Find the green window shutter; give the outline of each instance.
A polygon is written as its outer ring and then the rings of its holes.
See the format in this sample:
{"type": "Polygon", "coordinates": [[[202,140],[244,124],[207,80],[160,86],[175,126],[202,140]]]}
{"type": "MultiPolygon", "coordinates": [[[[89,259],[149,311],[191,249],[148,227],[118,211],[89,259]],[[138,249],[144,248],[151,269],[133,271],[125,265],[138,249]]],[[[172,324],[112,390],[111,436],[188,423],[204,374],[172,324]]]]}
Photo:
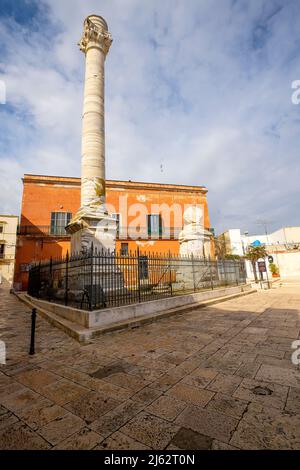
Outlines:
{"type": "Polygon", "coordinates": [[[162,217],[160,213],[159,216],[159,235],[161,238],[162,234],[162,227],[163,229],[162,224],[162,217]]]}

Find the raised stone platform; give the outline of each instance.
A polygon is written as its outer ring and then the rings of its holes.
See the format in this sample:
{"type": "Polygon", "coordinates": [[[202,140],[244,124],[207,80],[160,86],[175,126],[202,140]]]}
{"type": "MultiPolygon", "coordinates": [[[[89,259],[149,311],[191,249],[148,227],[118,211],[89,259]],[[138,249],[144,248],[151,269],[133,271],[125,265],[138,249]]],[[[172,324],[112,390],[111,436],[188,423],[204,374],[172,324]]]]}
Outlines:
{"type": "Polygon", "coordinates": [[[239,286],[222,288],[218,289],[171,297],[147,302],[112,308],[90,311],[81,310],[37,299],[23,293],[15,294],[30,307],[36,307],[39,314],[57,327],[62,329],[71,336],[81,342],[87,342],[98,335],[126,328],[132,328],[172,315],[185,312],[192,309],[204,307],[209,305],[256,292],[251,286],[246,284],[239,286]]]}

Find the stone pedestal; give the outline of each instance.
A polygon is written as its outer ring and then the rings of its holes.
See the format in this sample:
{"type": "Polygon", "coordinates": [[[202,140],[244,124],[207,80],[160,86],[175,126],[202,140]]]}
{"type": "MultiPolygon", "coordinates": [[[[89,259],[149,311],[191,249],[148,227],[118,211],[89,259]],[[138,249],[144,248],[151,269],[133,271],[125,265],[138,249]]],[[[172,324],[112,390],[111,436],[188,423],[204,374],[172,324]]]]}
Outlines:
{"type": "Polygon", "coordinates": [[[202,208],[198,206],[191,206],[185,210],[183,218],[184,218],[184,225],[183,230],[179,233],[180,255],[185,256],[205,257],[210,258],[211,240],[211,233],[204,228],[204,222],[203,218],[204,216],[202,208]]]}
{"type": "Polygon", "coordinates": [[[71,253],[83,253],[88,251],[93,244],[94,251],[100,253],[103,251],[108,252],[112,252],[115,250],[116,232],[117,229],[116,224],[116,220],[107,214],[102,217],[79,217],[78,223],[74,222],[68,226],[68,229],[71,234],[71,253]]]}
{"type": "Polygon", "coordinates": [[[189,290],[200,289],[206,286],[211,281],[211,266],[204,261],[210,259],[211,241],[211,233],[204,229],[203,211],[201,207],[197,206],[191,206],[184,211],[184,225],[183,230],[179,233],[180,252],[181,259],[176,270],[176,283],[173,290],[189,290]],[[183,257],[187,257],[186,261],[183,257]]]}

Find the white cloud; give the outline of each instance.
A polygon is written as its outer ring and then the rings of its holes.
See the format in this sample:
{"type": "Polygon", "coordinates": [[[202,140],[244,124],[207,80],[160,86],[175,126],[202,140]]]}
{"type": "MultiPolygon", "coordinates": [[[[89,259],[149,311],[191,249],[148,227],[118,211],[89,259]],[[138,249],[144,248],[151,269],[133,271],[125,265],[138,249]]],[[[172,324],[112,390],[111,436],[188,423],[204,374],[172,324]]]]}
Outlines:
{"type": "Polygon", "coordinates": [[[26,27],[17,25],[12,19],[0,24],[0,39],[6,46],[0,76],[7,84],[9,108],[0,107],[3,122],[1,167],[10,166],[0,176],[7,191],[1,191],[0,202],[6,211],[18,212],[21,196],[19,179],[23,172],[70,175],[79,175],[80,161],[80,139],[84,58],[77,46],[85,16],[96,11],[107,19],[114,41],[106,62],[106,132],[107,178],[130,179],[205,185],[209,188],[208,196],[212,225],[222,230],[232,226],[255,230],[255,220],[267,216],[276,226],[300,224],[297,207],[300,198],[299,177],[299,108],[291,103],[291,81],[300,78],[298,34],[300,23],[295,1],[258,0],[245,1],[189,0],[189,9],[184,0],[143,0],[120,0],[88,1],[48,0],[47,21],[29,35],[26,27]]]}

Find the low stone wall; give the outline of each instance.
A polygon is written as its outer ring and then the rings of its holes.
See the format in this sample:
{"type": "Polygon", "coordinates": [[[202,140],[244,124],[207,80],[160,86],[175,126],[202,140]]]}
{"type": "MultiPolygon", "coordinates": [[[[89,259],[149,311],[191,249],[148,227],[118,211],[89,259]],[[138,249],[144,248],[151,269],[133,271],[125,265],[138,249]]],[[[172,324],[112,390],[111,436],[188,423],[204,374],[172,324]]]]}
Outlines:
{"type": "Polygon", "coordinates": [[[65,319],[83,326],[87,328],[89,327],[89,316],[91,312],[84,310],[73,308],[68,306],[64,306],[53,302],[49,302],[44,300],[40,300],[34,297],[32,297],[27,294],[26,293],[25,298],[27,299],[33,304],[37,307],[53,313],[65,319]]]}
{"type": "Polygon", "coordinates": [[[28,300],[40,308],[51,312],[65,319],[83,326],[86,328],[99,328],[135,318],[141,318],[145,316],[153,315],[166,310],[174,309],[198,303],[200,304],[208,300],[216,299],[220,297],[237,294],[251,290],[251,285],[245,285],[221,288],[183,295],[176,296],[152,301],[124,306],[97,310],[91,312],[77,309],[33,298],[27,295],[28,300]]]}

